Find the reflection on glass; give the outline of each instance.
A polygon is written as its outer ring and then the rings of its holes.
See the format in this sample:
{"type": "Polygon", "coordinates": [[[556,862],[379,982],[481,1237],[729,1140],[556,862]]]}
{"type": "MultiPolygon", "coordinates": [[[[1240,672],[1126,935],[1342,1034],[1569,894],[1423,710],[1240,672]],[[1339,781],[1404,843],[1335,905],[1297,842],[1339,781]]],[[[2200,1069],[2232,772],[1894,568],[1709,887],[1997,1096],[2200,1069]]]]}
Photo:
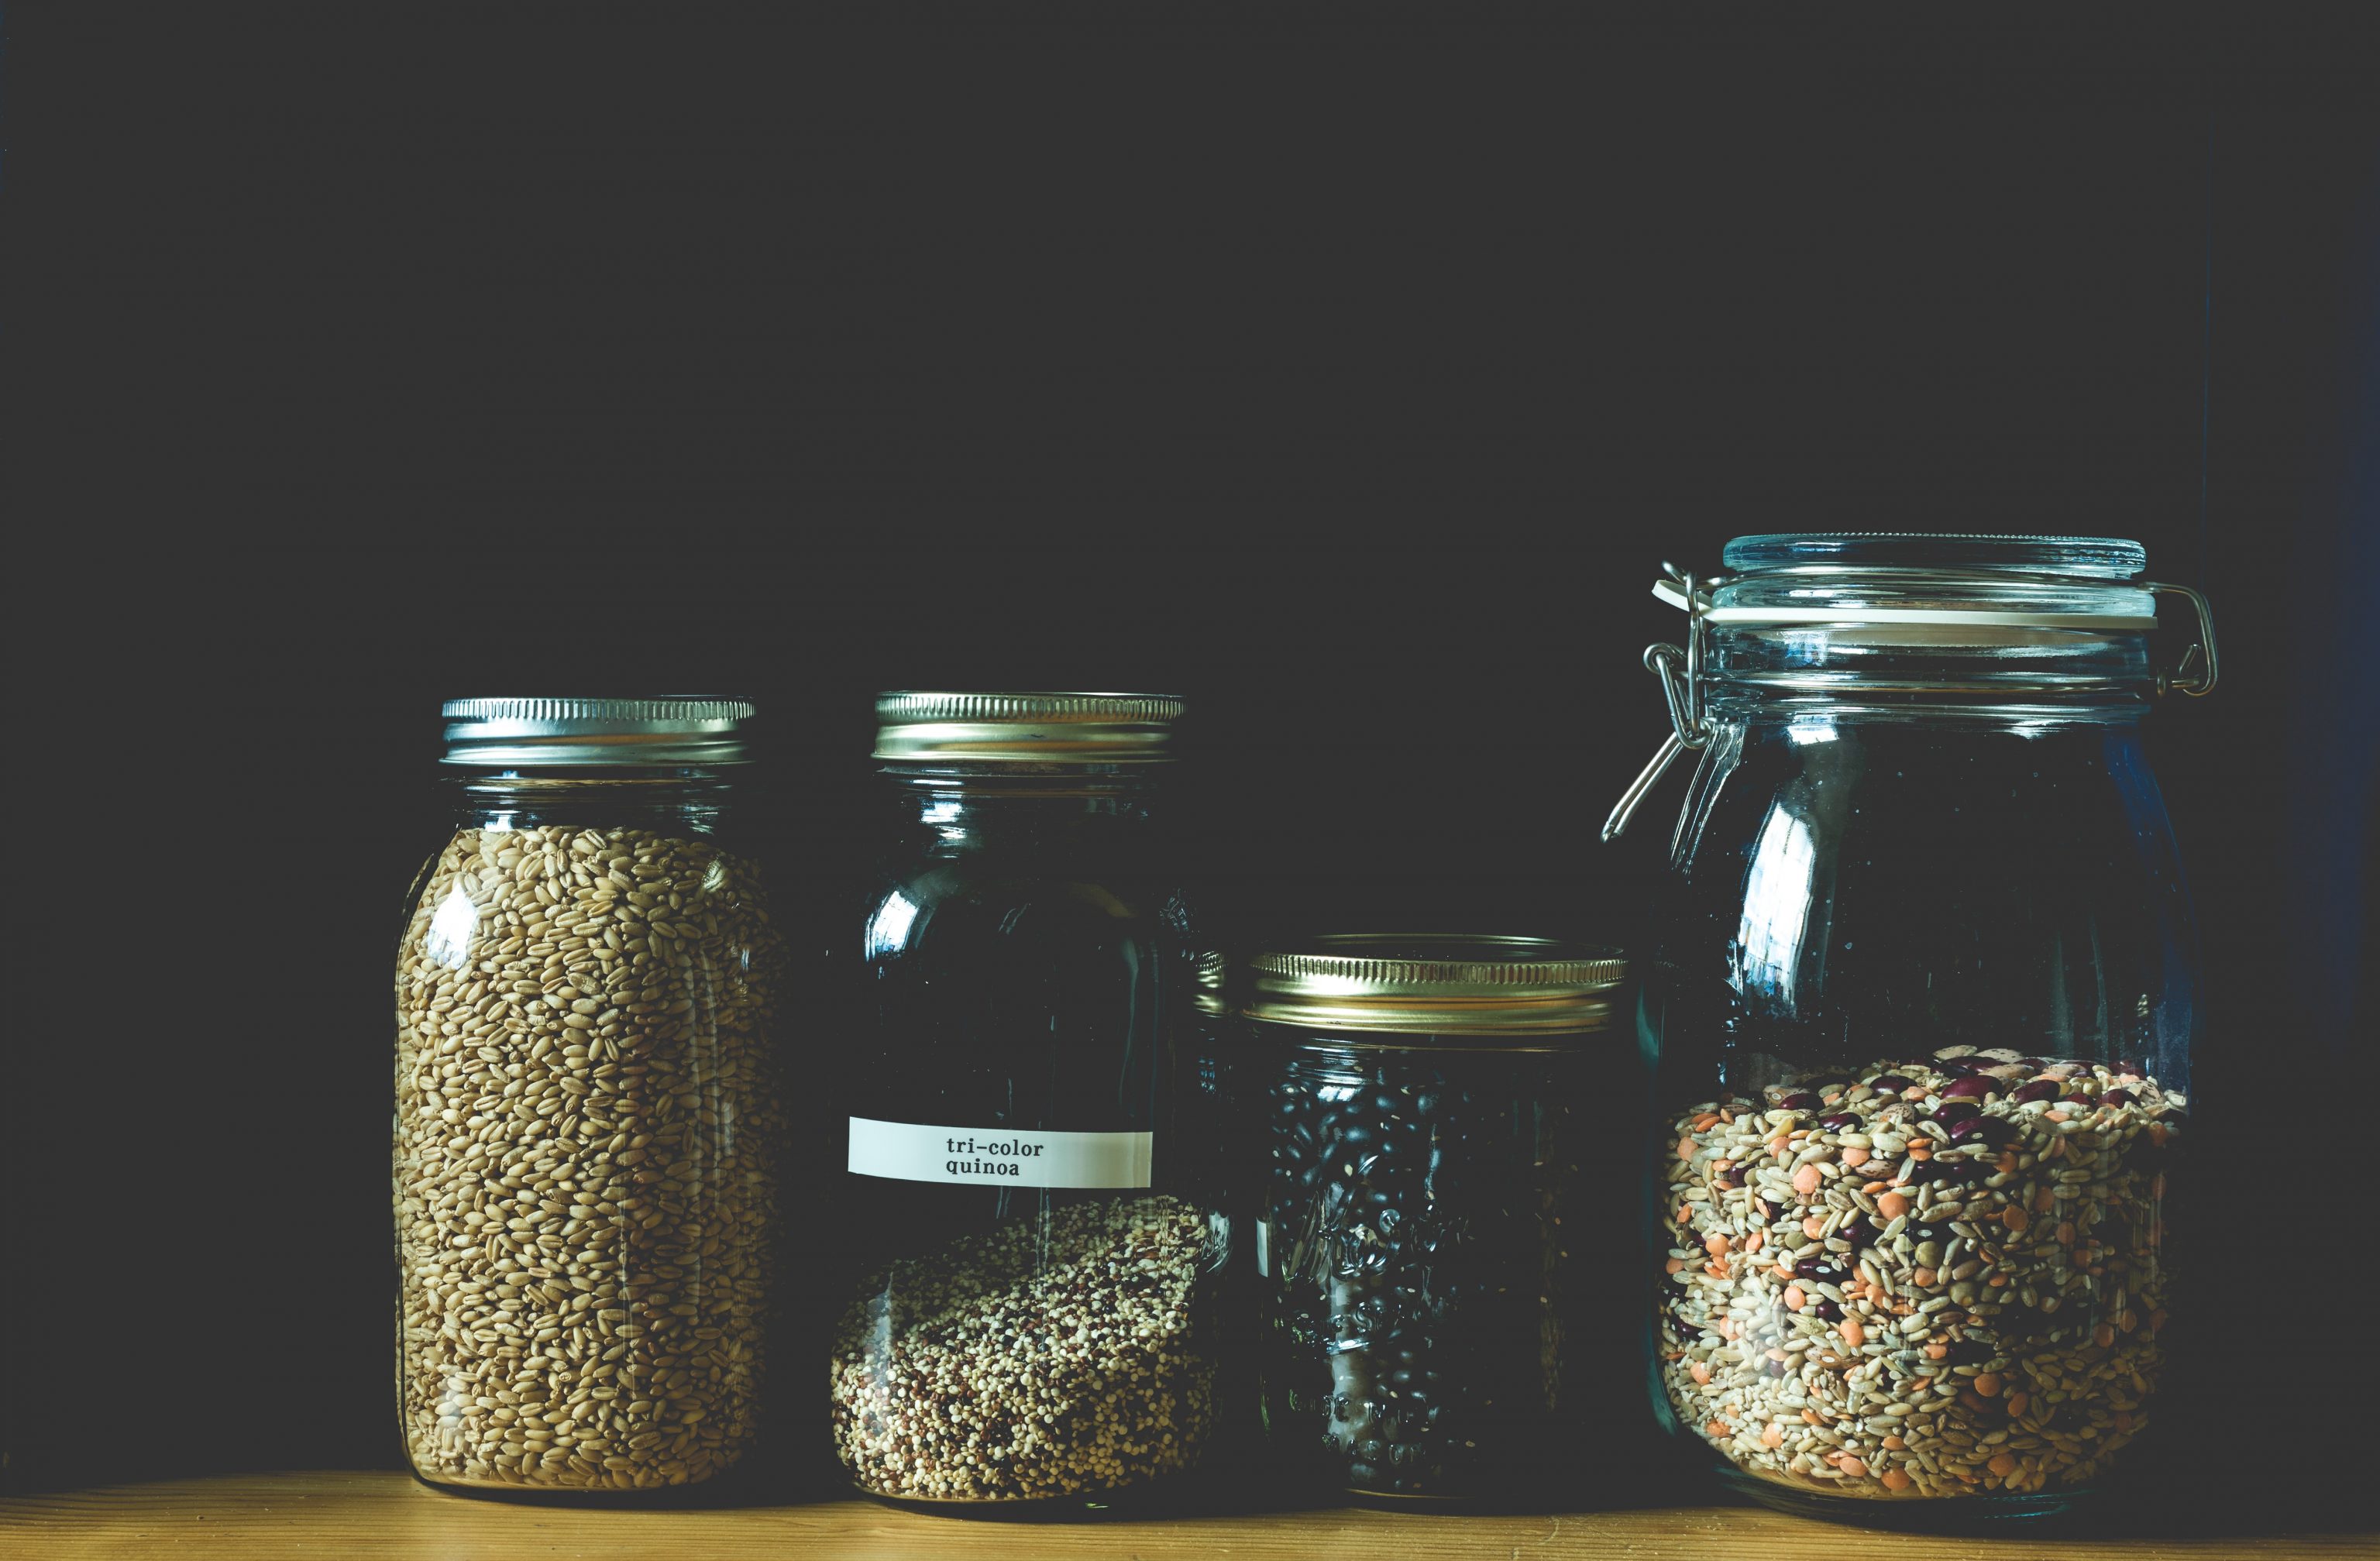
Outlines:
{"type": "Polygon", "coordinates": [[[896,890],[890,892],[871,916],[866,934],[866,952],[871,957],[897,951],[903,948],[918,911],[918,905],[896,890]]]}
{"type": "Polygon", "coordinates": [[[1746,883],[1737,942],[1741,952],[1740,990],[1773,992],[1790,1002],[1793,998],[1798,960],[1813,875],[1815,850],[1809,828],[1802,819],[1779,808],[1770,811],[1758,838],[1746,883]]]}
{"type": "Polygon", "coordinates": [[[424,943],[427,959],[440,965],[459,969],[468,961],[468,946],[478,922],[478,910],[458,884],[435,911],[424,943]]]}

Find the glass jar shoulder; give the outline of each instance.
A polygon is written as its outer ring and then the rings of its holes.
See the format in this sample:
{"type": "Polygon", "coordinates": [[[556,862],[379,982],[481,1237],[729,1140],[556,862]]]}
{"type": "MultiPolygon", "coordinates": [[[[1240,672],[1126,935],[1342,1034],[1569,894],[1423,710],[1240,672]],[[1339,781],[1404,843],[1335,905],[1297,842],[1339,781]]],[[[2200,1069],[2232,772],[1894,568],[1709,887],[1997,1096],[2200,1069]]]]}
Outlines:
{"type": "Polygon", "coordinates": [[[1186,887],[1156,872],[1112,871],[988,854],[897,856],[879,861],[864,905],[864,956],[871,965],[923,962],[958,955],[970,948],[997,949],[1017,960],[1076,950],[1140,947],[1189,958],[1194,945],[1192,912],[1186,887]]]}
{"type": "Polygon", "coordinates": [[[1654,972],[1671,1044],[1688,1035],[1730,1049],[1850,1065],[1863,1035],[1889,1044],[2011,1046],[2027,1054],[2155,1060],[2188,1036],[2194,1020],[2194,934],[2171,830],[2134,723],[1862,720],[1828,714],[1723,726],[1702,762],[1676,846],[1677,873],[1654,972]]]}

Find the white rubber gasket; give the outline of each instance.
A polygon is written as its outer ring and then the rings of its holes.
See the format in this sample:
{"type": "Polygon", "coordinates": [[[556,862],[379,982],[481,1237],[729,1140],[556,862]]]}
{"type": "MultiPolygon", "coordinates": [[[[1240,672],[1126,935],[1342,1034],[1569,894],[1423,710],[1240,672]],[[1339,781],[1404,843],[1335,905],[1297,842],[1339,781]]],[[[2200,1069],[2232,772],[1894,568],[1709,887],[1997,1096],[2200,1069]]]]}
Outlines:
{"type": "MultiPolygon", "coordinates": [[[[1944,626],[2078,629],[2108,632],[2136,632],[2155,628],[2155,615],[2124,615],[1952,609],[1716,607],[1704,611],[1702,620],[1716,626],[1779,626],[1832,624],[1902,624],[1944,626]]],[[[1664,579],[1651,588],[1657,599],[1682,611],[1688,606],[1685,593],[1674,581],[1664,579]]]]}

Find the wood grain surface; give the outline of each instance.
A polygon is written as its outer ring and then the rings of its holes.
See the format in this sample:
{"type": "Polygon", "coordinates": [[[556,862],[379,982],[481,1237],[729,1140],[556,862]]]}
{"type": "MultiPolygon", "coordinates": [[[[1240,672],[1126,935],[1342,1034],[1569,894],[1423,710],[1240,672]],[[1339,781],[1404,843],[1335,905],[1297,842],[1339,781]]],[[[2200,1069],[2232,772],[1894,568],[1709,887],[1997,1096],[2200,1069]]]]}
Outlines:
{"type": "Polygon", "coordinates": [[[1888,1553],[1899,1561],[1985,1557],[2373,1557],[2380,1549],[2369,1532],[2180,1533],[2155,1537],[1948,1537],[1861,1530],[1795,1519],[1748,1507],[1660,1507],[1573,1515],[1448,1516],[1350,1509],[1153,1521],[1018,1522],[929,1517],[856,1501],[686,1510],[596,1510],[466,1499],[435,1492],[394,1470],[265,1473],[32,1495],[0,1502],[0,1557],[66,1561],[86,1557],[433,1557],[440,1561],[548,1561],[566,1557],[832,1561],[842,1558],[949,1558],[974,1561],[1026,1556],[1305,1558],[1465,1557],[1649,1561],[1727,1556],[1779,1561],[1888,1553]]]}

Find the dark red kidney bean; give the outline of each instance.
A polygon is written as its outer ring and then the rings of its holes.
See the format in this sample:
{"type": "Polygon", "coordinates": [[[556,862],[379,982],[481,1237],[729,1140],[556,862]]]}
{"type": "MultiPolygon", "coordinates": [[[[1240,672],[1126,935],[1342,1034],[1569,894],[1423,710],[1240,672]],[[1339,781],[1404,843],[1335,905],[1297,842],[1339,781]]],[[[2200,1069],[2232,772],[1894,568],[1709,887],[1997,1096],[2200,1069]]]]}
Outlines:
{"type": "Polygon", "coordinates": [[[1949,1124],[1949,1140],[1954,1144],[1963,1143],[1972,1138],[1979,1138],[1983,1132],[1984,1119],[1978,1117],[1962,1119],[1949,1124]]]}
{"type": "Polygon", "coordinates": [[[1827,1322],[1838,1322],[1841,1320],[1843,1313],[1840,1306],[1837,1303],[1821,1298],[1812,1304],[1812,1309],[1818,1317],[1827,1322]]]}
{"type": "Polygon", "coordinates": [[[1948,1127],[1980,1116],[1982,1107],[1971,1099],[1948,1100],[1932,1113],[1932,1119],[1948,1127]]]}
{"type": "Polygon", "coordinates": [[[2133,1104],[2138,1097],[2131,1091],[2120,1089],[2111,1089],[2103,1092],[2098,1097],[2099,1103],[2105,1105],[2133,1104]]]}
{"type": "Polygon", "coordinates": [[[1856,1113],[1835,1113],[1820,1118],[1819,1126],[1832,1130],[1840,1130],[1851,1127],[1862,1119],[1856,1113]]]}
{"type": "Polygon", "coordinates": [[[2000,1082],[1983,1075],[1978,1074],[1955,1080],[1944,1087],[1941,1093],[1946,1097],[1984,1097],[1999,1093],[2001,1088],[2000,1082]]]}
{"type": "Polygon", "coordinates": [[[2049,1080],[2035,1080],[2018,1086],[2010,1095],[2010,1103],[2021,1104],[2054,1098],[2058,1095],[2060,1086],[2058,1082],[2049,1080]]]}
{"type": "Polygon", "coordinates": [[[2094,1097],[2086,1094],[2079,1092],[2069,1092],[2059,1097],[2061,1104],[2079,1103],[2088,1105],[2094,1097]]]}
{"type": "Polygon", "coordinates": [[[1912,1081],[1899,1074],[1886,1073],[1869,1081],[1870,1087],[1879,1091],[1901,1092],[1911,1087],[1912,1081]]]}
{"type": "Polygon", "coordinates": [[[1779,1108],[1801,1110],[1816,1109],[1824,1104],[1817,1095],[1807,1092],[1797,1092],[1784,1096],[1777,1103],[1779,1108]]]}

